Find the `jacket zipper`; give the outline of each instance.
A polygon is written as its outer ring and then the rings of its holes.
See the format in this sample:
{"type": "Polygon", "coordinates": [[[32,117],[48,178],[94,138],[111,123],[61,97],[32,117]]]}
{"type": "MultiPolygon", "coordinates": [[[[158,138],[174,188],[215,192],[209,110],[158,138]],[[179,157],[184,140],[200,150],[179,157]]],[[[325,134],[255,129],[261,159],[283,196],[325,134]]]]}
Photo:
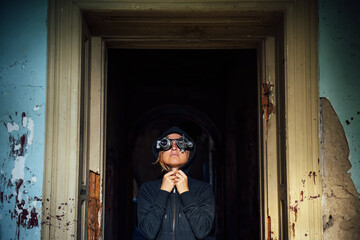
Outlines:
{"type": "Polygon", "coordinates": [[[176,189],[174,187],[173,192],[174,195],[173,196],[174,201],[173,202],[173,240],[175,240],[175,219],[176,211],[175,213],[176,209],[176,205],[175,198],[176,189]]]}

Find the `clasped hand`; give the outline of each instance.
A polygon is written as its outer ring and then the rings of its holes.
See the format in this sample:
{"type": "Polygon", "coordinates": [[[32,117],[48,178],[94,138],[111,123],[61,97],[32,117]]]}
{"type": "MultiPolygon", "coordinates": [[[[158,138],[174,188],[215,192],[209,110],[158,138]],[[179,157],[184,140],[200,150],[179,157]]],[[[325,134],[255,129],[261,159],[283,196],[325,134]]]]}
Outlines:
{"type": "Polygon", "coordinates": [[[184,192],[189,191],[188,186],[188,180],[186,175],[182,170],[174,171],[174,170],[165,174],[163,177],[161,188],[163,190],[170,192],[175,187],[176,187],[179,194],[181,194],[184,192]]]}

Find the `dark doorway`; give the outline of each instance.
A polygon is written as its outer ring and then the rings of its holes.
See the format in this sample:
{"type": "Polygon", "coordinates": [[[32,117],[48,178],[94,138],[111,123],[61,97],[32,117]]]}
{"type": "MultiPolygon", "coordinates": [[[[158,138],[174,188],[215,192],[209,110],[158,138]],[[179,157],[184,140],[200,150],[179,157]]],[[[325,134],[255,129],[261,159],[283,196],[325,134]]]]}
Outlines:
{"type": "Polygon", "coordinates": [[[216,218],[210,239],[259,239],[260,235],[258,127],[258,96],[257,53],[255,49],[200,50],[186,49],[159,50],[131,49],[108,49],[107,101],[106,175],[105,198],[105,239],[133,239],[134,227],[136,223],[136,190],[143,182],[161,177],[160,168],[152,164],[155,160],[151,151],[152,141],[164,130],[173,125],[178,126],[191,134],[201,148],[198,152],[189,176],[210,182],[213,186],[216,200],[216,218]]]}

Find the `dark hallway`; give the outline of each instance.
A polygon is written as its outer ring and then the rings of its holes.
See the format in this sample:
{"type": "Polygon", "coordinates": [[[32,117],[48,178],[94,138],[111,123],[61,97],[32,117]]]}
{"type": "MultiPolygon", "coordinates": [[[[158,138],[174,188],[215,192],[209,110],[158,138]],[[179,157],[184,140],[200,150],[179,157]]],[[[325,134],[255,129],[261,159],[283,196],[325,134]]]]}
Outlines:
{"type": "Polygon", "coordinates": [[[151,151],[152,141],[164,130],[173,125],[178,126],[191,134],[199,147],[189,175],[194,178],[201,179],[208,182],[213,186],[216,200],[216,216],[211,236],[217,239],[258,239],[260,234],[259,225],[260,218],[259,187],[258,121],[258,101],[257,56],[256,50],[160,50],[108,49],[107,108],[107,133],[105,205],[105,239],[132,239],[136,217],[136,190],[144,182],[161,177],[160,167],[151,164],[155,161],[151,151]]]}

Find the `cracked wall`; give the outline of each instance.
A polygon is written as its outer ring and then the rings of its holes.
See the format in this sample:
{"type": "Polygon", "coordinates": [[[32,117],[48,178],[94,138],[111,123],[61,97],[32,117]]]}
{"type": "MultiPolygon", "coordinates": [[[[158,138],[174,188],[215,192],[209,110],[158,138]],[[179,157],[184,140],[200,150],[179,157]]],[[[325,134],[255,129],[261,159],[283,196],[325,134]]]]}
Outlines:
{"type": "Polygon", "coordinates": [[[42,187],[44,156],[45,104],[46,80],[46,34],[47,0],[38,0],[30,1],[20,0],[18,1],[9,1],[1,4],[0,13],[1,17],[0,26],[0,120],[0,230],[0,239],[40,239],[42,195],[42,187]]]}
{"type": "Polygon", "coordinates": [[[340,240],[338,239],[355,240],[360,239],[360,202],[359,195],[356,190],[354,183],[350,177],[348,170],[352,168],[349,159],[349,151],[348,142],[346,138],[345,133],[337,115],[328,99],[322,97],[321,102],[321,148],[322,170],[322,202],[323,226],[324,240],[340,240]]]}
{"type": "Polygon", "coordinates": [[[359,66],[360,58],[360,33],[358,12],[360,11],[360,5],[355,1],[351,1],[346,4],[335,0],[319,0],[319,86],[321,101],[321,149],[323,168],[323,195],[322,203],[324,240],[339,239],[360,239],[360,205],[359,201],[360,185],[360,97],[358,93],[360,87],[360,70],[359,66]]]}

